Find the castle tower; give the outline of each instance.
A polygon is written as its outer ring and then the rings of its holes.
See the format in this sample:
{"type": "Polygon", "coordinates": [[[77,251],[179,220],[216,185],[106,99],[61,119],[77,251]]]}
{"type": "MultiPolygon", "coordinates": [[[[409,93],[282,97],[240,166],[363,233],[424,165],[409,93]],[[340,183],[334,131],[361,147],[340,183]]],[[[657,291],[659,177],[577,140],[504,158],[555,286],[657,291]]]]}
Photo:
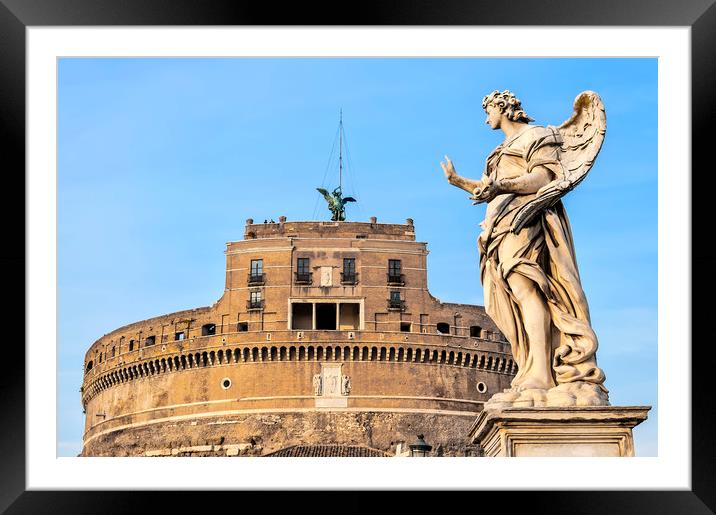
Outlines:
{"type": "Polygon", "coordinates": [[[225,293],[214,305],[160,316],[120,327],[96,341],[85,354],[82,404],[86,414],[83,456],[286,455],[290,448],[332,449],[330,455],[398,455],[420,432],[433,447],[433,454],[462,456],[472,453],[466,434],[491,393],[507,388],[516,371],[507,343],[480,306],[444,303],[429,294],[427,282],[427,243],[416,241],[412,219],[403,224],[379,224],[374,217],[368,222],[288,222],[281,216],[278,223],[257,223],[247,219],[243,240],[227,243],[225,293]]]}

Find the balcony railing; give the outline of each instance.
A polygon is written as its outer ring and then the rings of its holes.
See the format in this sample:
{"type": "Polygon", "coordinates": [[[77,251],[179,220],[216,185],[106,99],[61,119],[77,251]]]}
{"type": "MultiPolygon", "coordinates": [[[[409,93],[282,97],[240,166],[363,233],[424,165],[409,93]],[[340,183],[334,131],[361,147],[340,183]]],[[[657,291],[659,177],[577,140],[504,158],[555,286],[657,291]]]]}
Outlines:
{"type": "Polygon", "coordinates": [[[401,310],[401,311],[405,309],[405,301],[401,299],[388,299],[388,309],[391,310],[401,310]]]}
{"type": "Polygon", "coordinates": [[[248,300],[247,303],[247,309],[250,310],[259,310],[263,309],[264,305],[264,304],[263,300],[248,300]]]}
{"type": "Polygon", "coordinates": [[[354,272],[341,272],[341,284],[356,284],[357,282],[357,274],[354,272]]]}
{"type": "Polygon", "coordinates": [[[310,285],[312,282],[312,272],[295,272],[295,284],[306,284],[310,285]]]}
{"type": "Polygon", "coordinates": [[[398,285],[403,286],[405,283],[403,274],[388,273],[387,277],[387,281],[388,285],[398,285]]]}
{"type": "Polygon", "coordinates": [[[261,273],[250,273],[248,276],[248,284],[251,285],[263,285],[265,282],[265,274],[261,273]]]}

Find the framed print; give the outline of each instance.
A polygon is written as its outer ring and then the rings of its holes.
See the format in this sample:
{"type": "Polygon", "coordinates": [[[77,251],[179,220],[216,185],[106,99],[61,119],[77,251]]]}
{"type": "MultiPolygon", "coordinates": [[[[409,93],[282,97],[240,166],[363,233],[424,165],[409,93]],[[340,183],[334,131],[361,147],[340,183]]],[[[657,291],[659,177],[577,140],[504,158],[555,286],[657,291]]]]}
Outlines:
{"type": "MultiPolygon", "coordinates": [[[[675,13],[628,2],[617,11],[574,3],[544,10],[528,4],[505,11],[455,1],[440,12],[415,6],[358,15],[350,27],[325,19],[320,27],[303,12],[286,26],[290,12],[244,11],[220,2],[206,9],[179,2],[171,13],[154,9],[48,2],[2,2],[5,150],[25,172],[27,260],[19,249],[8,254],[7,268],[26,267],[26,363],[8,366],[3,390],[10,421],[5,424],[2,503],[9,513],[34,513],[51,504],[60,511],[86,512],[101,501],[109,512],[128,509],[122,494],[134,490],[354,490],[471,490],[485,496],[496,490],[535,490],[515,498],[556,512],[648,512],[656,507],[706,514],[713,507],[710,428],[705,386],[709,349],[693,338],[709,304],[691,294],[692,275],[711,260],[704,241],[707,201],[691,201],[691,192],[708,192],[708,173],[686,173],[702,163],[712,131],[704,118],[713,112],[713,32],[716,10],[709,2],[684,4],[675,13]],[[445,154],[475,180],[488,152],[499,142],[483,123],[482,96],[512,87],[537,124],[556,126],[570,115],[575,94],[594,88],[604,101],[607,124],[605,144],[589,178],[565,200],[600,348],[599,357],[613,406],[651,406],[646,421],[634,429],[635,458],[484,458],[440,441],[442,416],[461,412],[448,382],[431,396],[432,424],[421,430],[413,419],[390,418],[396,441],[380,433],[379,415],[369,440],[354,442],[366,458],[261,460],[258,456],[301,456],[285,435],[302,431],[267,400],[283,379],[267,379],[283,363],[310,362],[297,387],[281,394],[299,410],[323,412],[374,402],[383,392],[369,389],[384,380],[375,370],[362,379],[355,364],[388,361],[431,364],[429,355],[405,345],[395,350],[346,345],[242,348],[243,332],[280,342],[282,327],[294,332],[344,329],[347,334],[399,320],[381,339],[474,337],[485,341],[482,350],[508,343],[488,321],[476,323],[462,305],[483,305],[475,243],[480,207],[460,203],[439,169],[445,154]],[[397,245],[379,266],[330,247],[338,258],[328,267],[299,245],[285,264],[255,253],[288,227],[300,243],[304,223],[329,219],[409,232],[431,251],[413,264],[408,244],[397,245]],[[170,372],[174,367],[210,374],[211,401],[192,397],[204,379],[169,388],[162,406],[138,403],[131,414],[107,413],[95,399],[107,399],[115,385],[170,372]],[[188,440],[151,432],[194,422],[201,405],[225,403],[221,417],[235,416],[249,402],[276,426],[273,431],[225,441],[228,418],[213,418],[219,407],[202,415],[208,423],[188,440]],[[349,291],[386,268],[385,319],[373,314],[368,292],[355,303],[349,291]],[[430,278],[430,290],[455,316],[446,322],[426,308],[412,314],[415,277],[430,278]],[[272,276],[286,269],[294,292],[317,288],[307,298],[293,292],[270,323],[263,313],[273,304],[272,276]],[[216,341],[216,352],[191,352],[132,366],[129,355],[189,349],[200,339],[216,341]],[[436,445],[429,460],[403,459],[418,448],[398,422],[414,428],[418,444],[436,445]],[[270,363],[256,378],[211,364],[270,363]],[[223,299],[242,310],[204,317],[223,299]],[[128,364],[100,377],[109,359],[128,364]],[[337,301],[323,291],[340,283],[343,293],[337,301]],[[556,490],[564,501],[556,507],[550,499],[556,490]],[[269,390],[251,389],[263,380],[269,390]]],[[[435,363],[517,373],[511,362],[457,348],[435,363]]],[[[421,388],[391,392],[403,412],[421,408],[421,388]]],[[[477,382],[465,371],[474,399],[486,398],[509,384],[477,382]]],[[[188,499],[157,492],[164,506],[188,506],[188,499]]],[[[132,394],[158,397],[160,388],[135,389],[132,394]]]]}

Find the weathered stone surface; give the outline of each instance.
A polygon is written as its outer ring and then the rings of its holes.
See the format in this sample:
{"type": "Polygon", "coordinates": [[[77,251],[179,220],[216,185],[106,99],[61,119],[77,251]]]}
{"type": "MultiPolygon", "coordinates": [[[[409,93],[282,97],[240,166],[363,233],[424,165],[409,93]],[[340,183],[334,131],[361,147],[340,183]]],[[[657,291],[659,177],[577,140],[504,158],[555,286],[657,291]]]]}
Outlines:
{"type": "Polygon", "coordinates": [[[471,441],[480,446],[483,454],[490,457],[524,457],[531,456],[554,457],[622,457],[635,455],[632,429],[647,418],[648,406],[628,407],[507,408],[500,410],[483,410],[469,431],[471,441]]]}
{"type": "Polygon", "coordinates": [[[87,456],[260,456],[275,452],[299,442],[308,445],[335,443],[366,446],[393,455],[398,451],[398,445],[414,441],[416,432],[424,433],[426,441],[435,442],[433,456],[457,456],[474,455],[474,448],[466,437],[475,417],[433,414],[359,411],[309,411],[300,413],[225,415],[170,423],[155,423],[105,434],[86,442],[82,453],[87,456]]]}

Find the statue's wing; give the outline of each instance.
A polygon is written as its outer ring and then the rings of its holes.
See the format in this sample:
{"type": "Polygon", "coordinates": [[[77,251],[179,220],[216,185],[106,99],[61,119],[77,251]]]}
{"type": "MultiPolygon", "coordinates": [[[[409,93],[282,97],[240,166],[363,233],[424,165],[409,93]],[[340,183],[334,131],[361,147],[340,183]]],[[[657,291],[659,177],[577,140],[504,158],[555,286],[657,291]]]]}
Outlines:
{"type": "Polygon", "coordinates": [[[597,93],[590,91],[584,91],[577,96],[574,102],[574,111],[570,118],[555,129],[559,132],[563,140],[560,155],[564,176],[556,179],[538,191],[536,197],[521,208],[516,215],[511,228],[512,232],[517,232],[532,220],[537,213],[552,206],[563,196],[574,188],[585,178],[598,154],[604,140],[606,128],[606,117],[603,102],[597,93]]]}
{"type": "Polygon", "coordinates": [[[343,202],[357,202],[357,200],[352,197],[345,197],[344,199],[343,197],[343,202]]]}
{"type": "Polygon", "coordinates": [[[320,192],[324,197],[327,202],[331,205],[333,201],[333,197],[329,194],[327,190],[323,188],[316,188],[318,192],[320,192]]]}

